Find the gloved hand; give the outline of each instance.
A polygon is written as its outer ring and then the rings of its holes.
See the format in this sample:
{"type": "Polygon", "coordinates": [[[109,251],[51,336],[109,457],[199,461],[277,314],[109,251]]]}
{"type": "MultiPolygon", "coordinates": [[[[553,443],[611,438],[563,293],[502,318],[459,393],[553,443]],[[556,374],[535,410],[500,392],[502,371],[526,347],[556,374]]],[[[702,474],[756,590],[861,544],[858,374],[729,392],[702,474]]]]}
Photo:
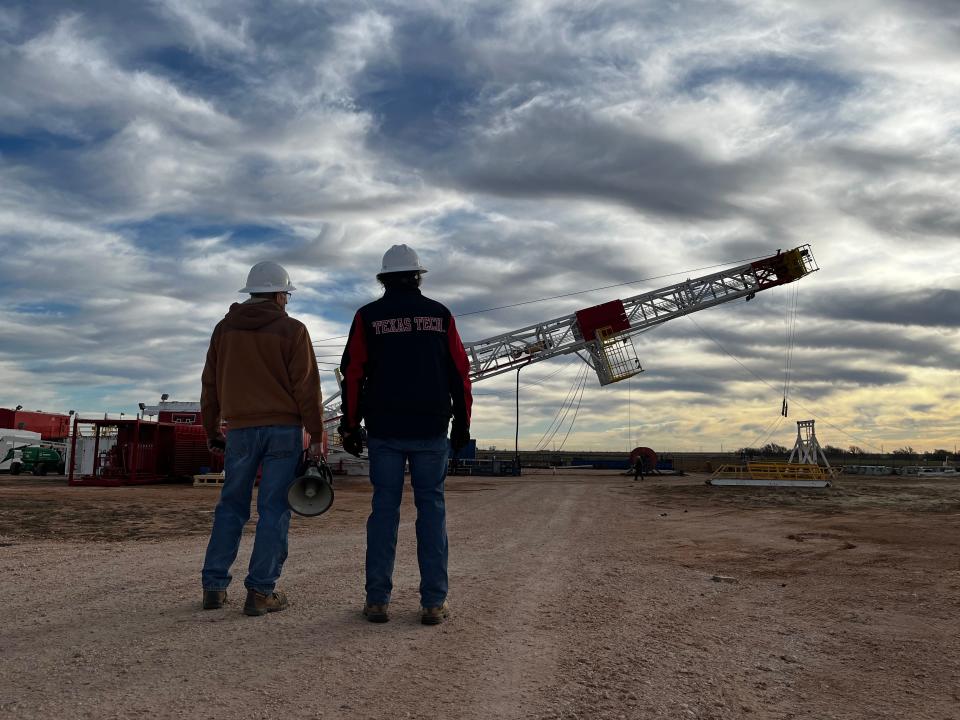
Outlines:
{"type": "Polygon", "coordinates": [[[217,437],[208,438],[207,445],[209,451],[216,455],[223,455],[225,452],[226,440],[222,433],[218,433],[217,437]]]}
{"type": "Polygon", "coordinates": [[[470,439],[469,427],[466,423],[455,418],[452,424],[450,436],[450,440],[453,451],[456,453],[467,445],[470,439]]]}
{"type": "Polygon", "coordinates": [[[363,450],[363,436],[360,426],[350,428],[339,426],[338,431],[342,439],[343,447],[345,451],[359,458],[363,450]]]}

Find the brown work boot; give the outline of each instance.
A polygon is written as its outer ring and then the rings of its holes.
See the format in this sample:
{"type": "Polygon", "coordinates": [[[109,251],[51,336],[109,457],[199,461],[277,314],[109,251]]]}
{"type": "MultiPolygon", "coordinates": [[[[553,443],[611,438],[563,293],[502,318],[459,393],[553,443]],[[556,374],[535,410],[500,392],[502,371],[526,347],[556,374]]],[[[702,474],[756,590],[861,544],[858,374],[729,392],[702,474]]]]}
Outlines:
{"type": "Polygon", "coordinates": [[[446,599],[439,607],[421,607],[421,623],[427,625],[436,625],[441,623],[449,617],[449,607],[446,599]]]}
{"type": "Polygon", "coordinates": [[[227,592],[224,590],[220,591],[216,590],[204,590],[203,593],[202,607],[204,610],[213,609],[221,609],[227,600],[227,592]]]}
{"type": "Polygon", "coordinates": [[[276,591],[268,595],[249,589],[243,610],[244,614],[251,616],[261,616],[271,612],[281,611],[287,608],[289,603],[285,594],[281,591],[276,591]]]}
{"type": "Polygon", "coordinates": [[[368,604],[363,607],[363,614],[369,622],[384,623],[389,621],[389,614],[388,612],[389,604],[368,604]]]}

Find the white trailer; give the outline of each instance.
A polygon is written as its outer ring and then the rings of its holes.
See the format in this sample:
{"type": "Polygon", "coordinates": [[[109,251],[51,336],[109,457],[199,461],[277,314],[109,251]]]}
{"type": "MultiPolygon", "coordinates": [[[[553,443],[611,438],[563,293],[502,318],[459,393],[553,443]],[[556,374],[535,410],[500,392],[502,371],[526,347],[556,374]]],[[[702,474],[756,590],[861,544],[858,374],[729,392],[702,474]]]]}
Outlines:
{"type": "Polygon", "coordinates": [[[26,446],[39,444],[41,440],[41,434],[37,432],[7,428],[0,428],[0,472],[9,472],[15,449],[26,446]]]}

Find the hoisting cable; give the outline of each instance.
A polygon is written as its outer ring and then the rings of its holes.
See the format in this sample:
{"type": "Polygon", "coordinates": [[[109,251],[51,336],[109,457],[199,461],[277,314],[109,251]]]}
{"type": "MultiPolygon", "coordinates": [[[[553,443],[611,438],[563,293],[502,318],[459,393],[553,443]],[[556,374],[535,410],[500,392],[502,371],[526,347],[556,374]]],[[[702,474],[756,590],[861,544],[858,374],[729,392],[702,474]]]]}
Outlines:
{"type": "MultiPolygon", "coordinates": [[[[556,370],[540,378],[530,380],[520,385],[521,389],[543,385],[548,380],[560,373],[568,369],[570,364],[573,360],[577,359],[577,355],[569,355],[564,357],[564,364],[556,370]]],[[[499,397],[507,393],[507,390],[499,391],[473,391],[473,395],[483,395],[499,397]]]]}
{"type": "Polygon", "coordinates": [[[586,376],[589,371],[589,366],[583,365],[578,371],[576,376],[568,391],[567,395],[562,402],[549,426],[535,446],[537,450],[542,450],[548,445],[559,430],[563,423],[579,387],[584,384],[586,376]]]}
{"type": "MultiPolygon", "coordinates": [[[[731,353],[721,344],[701,327],[690,315],[685,315],[705,337],[715,344],[726,354],[745,370],[758,380],[768,387],[773,390],[778,390],[773,385],[752,370],[731,353]]],[[[843,429],[833,424],[828,420],[798,402],[796,403],[816,420],[819,420],[838,432],[856,441],[860,446],[872,448],[876,450],[881,450],[876,445],[855,436],[843,429]]]]}
{"type": "Polygon", "coordinates": [[[562,450],[568,437],[569,437],[575,423],[581,403],[586,382],[586,373],[580,387],[580,392],[572,420],[565,436],[558,449],[558,450],[562,450]]]}
{"type": "Polygon", "coordinates": [[[555,438],[564,424],[580,388],[585,384],[587,376],[589,372],[589,368],[585,366],[578,374],[571,389],[571,393],[562,406],[558,410],[557,416],[555,416],[555,425],[545,433],[546,437],[541,439],[540,445],[540,449],[546,449],[555,438]]]}
{"type": "Polygon", "coordinates": [[[548,436],[561,413],[574,392],[574,389],[579,382],[580,375],[583,371],[582,365],[577,371],[573,381],[568,389],[567,394],[558,408],[549,425],[535,445],[535,450],[540,450],[544,443],[544,439],[548,436]]]}
{"type": "Polygon", "coordinates": [[[761,446],[757,443],[762,439],[764,440],[768,438],[778,429],[780,424],[784,418],[782,415],[777,415],[760,432],[756,439],[744,447],[751,448],[757,448],[761,446]]]}
{"type": "Polygon", "coordinates": [[[778,431],[785,417],[779,414],[774,420],[773,425],[762,439],[747,446],[759,449],[765,446],[774,433],[778,431]]]}
{"type": "Polygon", "coordinates": [[[564,358],[565,362],[563,365],[553,372],[541,378],[531,380],[520,386],[523,388],[541,385],[548,380],[563,371],[568,369],[569,365],[576,357],[575,355],[571,355],[564,358]]]}
{"type": "Polygon", "coordinates": [[[563,410],[563,414],[560,417],[553,431],[543,444],[539,449],[545,450],[554,439],[561,429],[572,407],[575,399],[579,392],[582,396],[582,390],[585,385],[586,381],[587,372],[584,372],[579,378],[567,405],[563,410]]]}
{"type": "Polygon", "coordinates": [[[799,286],[797,282],[788,296],[785,306],[785,334],[786,332],[784,355],[784,374],[783,397],[781,412],[782,417],[788,417],[789,403],[789,395],[791,382],[792,362],[796,338],[797,316],[797,309],[799,293],[799,286]]]}

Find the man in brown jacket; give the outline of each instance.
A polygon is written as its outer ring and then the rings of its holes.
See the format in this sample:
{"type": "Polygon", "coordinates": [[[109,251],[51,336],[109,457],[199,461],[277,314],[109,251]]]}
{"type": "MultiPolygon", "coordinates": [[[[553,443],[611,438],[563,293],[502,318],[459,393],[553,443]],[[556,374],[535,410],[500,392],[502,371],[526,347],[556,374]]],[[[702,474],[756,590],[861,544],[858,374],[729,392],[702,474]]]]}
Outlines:
{"type": "Polygon", "coordinates": [[[289,604],[284,593],[275,589],[287,555],[290,514],[286,498],[303,452],[303,428],[311,434],[311,451],[316,457],[321,451],[323,420],[319,373],[309,334],[304,324],[288,316],[285,311],[289,293],[295,289],[283,267],[268,261],[256,264],[249,272],[246,286],[239,291],[252,295],[246,302],[233,304],[213,332],[202,376],[201,411],[210,449],[225,452],[225,477],[202,570],[203,609],[222,608],[231,578],[230,568],[236,558],[243,527],[249,518],[252,493],[259,467],[261,474],[257,503],[259,517],[245,585],[248,591],[243,611],[249,616],[282,610],[289,604]],[[228,425],[226,438],[221,431],[221,423],[228,425]]]}

